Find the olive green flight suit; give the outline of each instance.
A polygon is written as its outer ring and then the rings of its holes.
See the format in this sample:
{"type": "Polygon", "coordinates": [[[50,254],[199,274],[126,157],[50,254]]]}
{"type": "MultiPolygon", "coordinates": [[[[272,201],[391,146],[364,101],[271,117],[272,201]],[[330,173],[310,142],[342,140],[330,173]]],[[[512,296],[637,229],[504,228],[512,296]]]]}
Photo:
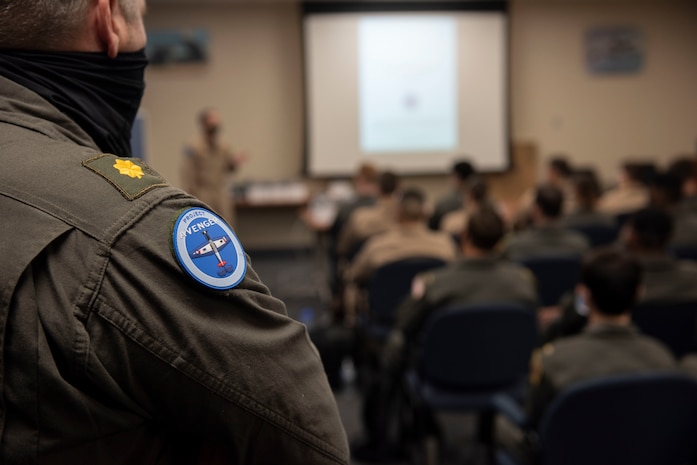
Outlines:
{"type": "Polygon", "coordinates": [[[0,76],[0,213],[0,256],[3,262],[0,271],[0,462],[4,464],[186,464],[199,463],[272,464],[348,464],[348,447],[338,411],[317,353],[304,326],[287,317],[283,303],[271,296],[251,267],[237,287],[221,292],[198,283],[183,271],[170,248],[172,224],[183,209],[203,206],[201,202],[170,186],[141,162],[101,155],[93,142],[76,124],[34,93],[0,76]],[[99,171],[114,161],[142,178],[99,171]]]}

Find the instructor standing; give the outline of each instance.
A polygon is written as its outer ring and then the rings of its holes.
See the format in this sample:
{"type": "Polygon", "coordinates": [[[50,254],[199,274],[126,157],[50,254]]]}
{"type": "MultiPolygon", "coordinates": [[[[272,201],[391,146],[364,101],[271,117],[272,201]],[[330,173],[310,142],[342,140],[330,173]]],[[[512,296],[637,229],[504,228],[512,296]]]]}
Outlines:
{"type": "Polygon", "coordinates": [[[201,111],[199,115],[200,135],[193,141],[187,144],[184,149],[184,158],[181,172],[182,188],[190,194],[198,198],[224,217],[232,224],[234,220],[234,205],[232,201],[232,193],[229,187],[229,175],[236,170],[246,159],[246,154],[233,152],[229,144],[221,139],[220,134],[222,124],[220,113],[211,107],[201,111]]]}
{"type": "Polygon", "coordinates": [[[27,464],[348,464],[345,434],[317,352],[303,326],[288,318],[283,303],[271,296],[250,265],[240,243],[227,223],[200,201],[169,185],[143,162],[128,158],[130,128],[144,89],[144,0],[1,0],[0,5],[0,173],[0,258],[0,464],[27,464]]]}

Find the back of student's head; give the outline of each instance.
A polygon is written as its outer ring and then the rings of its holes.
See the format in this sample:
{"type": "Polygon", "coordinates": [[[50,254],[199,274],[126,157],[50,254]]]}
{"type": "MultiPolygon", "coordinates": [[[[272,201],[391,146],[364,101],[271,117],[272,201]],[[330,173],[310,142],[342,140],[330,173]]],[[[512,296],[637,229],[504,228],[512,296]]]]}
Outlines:
{"type": "Polygon", "coordinates": [[[561,216],[563,203],[563,193],[557,186],[546,184],[538,187],[536,191],[534,203],[544,217],[551,219],[555,219],[561,216]]]}
{"type": "Polygon", "coordinates": [[[691,157],[683,156],[672,161],[668,167],[667,172],[679,177],[683,182],[691,178],[697,178],[697,160],[691,157]]]}
{"type": "Polygon", "coordinates": [[[627,221],[627,227],[631,234],[629,247],[643,251],[662,251],[666,249],[670,240],[673,230],[674,223],[672,217],[665,210],[655,207],[650,207],[641,210],[632,215],[627,221]]]}
{"type": "Polygon", "coordinates": [[[484,203],[488,200],[488,193],[489,191],[487,182],[483,178],[479,177],[474,177],[470,182],[469,194],[469,198],[475,202],[480,205],[484,203]]]}
{"type": "Polygon", "coordinates": [[[598,312],[608,315],[619,315],[631,310],[637,301],[639,288],[643,277],[643,270],[637,259],[626,253],[611,249],[607,249],[591,254],[584,262],[581,273],[581,282],[588,290],[595,308],[598,312]]]}
{"type": "Polygon", "coordinates": [[[473,164],[465,160],[461,160],[454,163],[452,167],[452,173],[456,176],[458,180],[462,182],[466,182],[471,177],[475,174],[475,170],[473,164]]]}
{"type": "Polygon", "coordinates": [[[652,204],[662,207],[666,207],[678,204],[682,199],[682,180],[677,174],[667,171],[654,174],[651,184],[652,204]]]}
{"type": "Polygon", "coordinates": [[[627,179],[632,182],[645,185],[645,186],[650,185],[658,170],[655,163],[650,162],[628,161],[623,164],[623,171],[627,179]]]}
{"type": "Polygon", "coordinates": [[[379,181],[379,187],[381,195],[388,196],[394,194],[398,188],[399,184],[399,178],[394,172],[390,171],[385,171],[380,174],[379,181]]]}
{"type": "Polygon", "coordinates": [[[492,251],[503,237],[505,233],[505,223],[498,213],[493,208],[485,207],[476,211],[469,216],[464,234],[466,235],[465,240],[470,242],[475,248],[485,251],[492,251]]]}
{"type": "Polygon", "coordinates": [[[564,178],[569,178],[573,174],[573,170],[571,165],[568,161],[566,157],[562,155],[554,155],[550,160],[548,164],[549,169],[555,172],[559,177],[564,178]]]}
{"type": "Polygon", "coordinates": [[[398,212],[400,220],[412,222],[424,220],[424,214],[425,196],[422,190],[414,187],[404,189],[401,193],[398,212]]]}
{"type": "Polygon", "coordinates": [[[591,169],[590,169],[576,171],[573,176],[576,199],[577,204],[582,207],[591,208],[595,205],[600,195],[600,185],[595,172],[591,169]]]}

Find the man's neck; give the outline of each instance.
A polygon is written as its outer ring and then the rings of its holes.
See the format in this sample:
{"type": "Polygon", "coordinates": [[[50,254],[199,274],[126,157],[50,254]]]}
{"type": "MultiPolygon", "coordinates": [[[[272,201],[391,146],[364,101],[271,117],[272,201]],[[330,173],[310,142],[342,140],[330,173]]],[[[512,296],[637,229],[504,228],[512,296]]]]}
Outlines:
{"type": "Polygon", "coordinates": [[[621,314],[617,315],[609,315],[601,313],[592,308],[589,314],[588,325],[602,325],[625,326],[631,326],[631,316],[630,312],[625,312],[621,314]]]}
{"type": "Polygon", "coordinates": [[[465,241],[463,248],[463,256],[468,259],[474,259],[487,257],[490,253],[474,246],[470,242],[465,241]]]}

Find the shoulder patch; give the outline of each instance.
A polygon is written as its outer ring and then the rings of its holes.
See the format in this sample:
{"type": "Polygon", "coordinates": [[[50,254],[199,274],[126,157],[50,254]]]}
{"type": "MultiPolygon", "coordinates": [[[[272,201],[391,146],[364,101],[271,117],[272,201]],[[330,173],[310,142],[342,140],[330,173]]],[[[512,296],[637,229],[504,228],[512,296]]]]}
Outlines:
{"type": "Polygon", "coordinates": [[[146,164],[141,160],[134,158],[117,157],[111,154],[102,154],[84,161],[82,165],[104,178],[121,193],[123,197],[130,201],[137,199],[149,191],[156,188],[168,186],[166,181],[146,164]]]}
{"type": "Polygon", "coordinates": [[[223,219],[211,211],[203,208],[196,207],[181,211],[175,219],[172,228],[171,241],[173,253],[180,266],[193,278],[200,283],[212,289],[221,290],[231,289],[240,283],[246,274],[246,258],[240,242],[232,230],[223,219]]]}

